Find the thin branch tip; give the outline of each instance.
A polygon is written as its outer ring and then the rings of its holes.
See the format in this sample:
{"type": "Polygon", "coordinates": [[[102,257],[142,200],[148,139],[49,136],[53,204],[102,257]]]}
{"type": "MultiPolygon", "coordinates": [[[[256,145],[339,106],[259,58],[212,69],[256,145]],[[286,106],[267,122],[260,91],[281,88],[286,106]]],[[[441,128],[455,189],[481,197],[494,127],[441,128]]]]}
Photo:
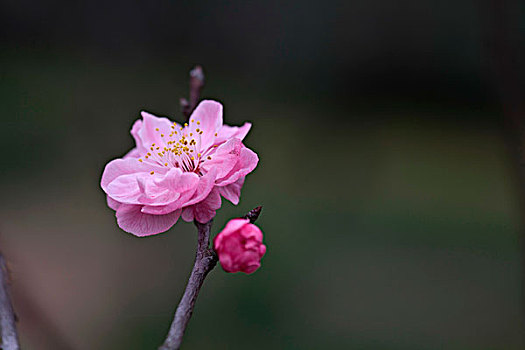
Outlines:
{"type": "Polygon", "coordinates": [[[257,220],[261,212],[263,207],[261,206],[259,206],[251,210],[244,216],[242,217],[245,219],[249,219],[252,224],[257,220]]]}
{"type": "Polygon", "coordinates": [[[200,99],[201,90],[204,86],[205,77],[204,72],[201,66],[197,65],[190,71],[189,76],[189,99],[181,98],[180,101],[181,110],[184,116],[188,118],[191,114],[197,105],[200,99]]]}
{"type": "Polygon", "coordinates": [[[194,79],[204,85],[204,78],[205,80],[204,72],[202,66],[198,65],[196,65],[190,72],[190,84],[192,79],[194,79]]]}

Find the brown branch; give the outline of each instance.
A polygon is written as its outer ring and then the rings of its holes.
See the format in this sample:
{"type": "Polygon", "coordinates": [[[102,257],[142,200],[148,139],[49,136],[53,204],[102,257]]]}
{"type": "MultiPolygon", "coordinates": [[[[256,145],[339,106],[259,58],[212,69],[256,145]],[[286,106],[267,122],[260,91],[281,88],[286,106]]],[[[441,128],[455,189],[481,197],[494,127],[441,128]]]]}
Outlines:
{"type": "Polygon", "coordinates": [[[158,350],[172,350],[179,349],[181,344],[186,327],[192,315],[196,299],[206,276],[215,266],[218,260],[216,253],[209,247],[210,230],[212,224],[212,220],[205,224],[202,224],[195,221],[198,231],[198,244],[194,266],[189,279],[183,296],[176,310],[174,318],[167,336],[164,343],[158,350]]]}
{"type": "MultiPolygon", "coordinates": [[[[216,252],[210,246],[210,232],[213,220],[204,224],[194,221],[198,231],[198,241],[195,262],[184,293],[175,312],[174,318],[172,322],[166,338],[159,350],[176,350],[180,348],[185,331],[189,321],[192,315],[196,300],[207,274],[216,266],[218,259],[216,252]]],[[[180,102],[182,112],[188,119],[200,100],[200,94],[204,84],[204,74],[201,66],[197,66],[190,71],[190,84],[189,101],[181,97],[180,102]]],[[[244,217],[250,219],[251,223],[255,222],[263,208],[259,206],[247,213],[244,217]]]]}
{"type": "Polygon", "coordinates": [[[202,67],[198,65],[190,71],[190,79],[189,86],[190,84],[189,98],[189,102],[186,98],[181,98],[180,102],[182,113],[188,118],[191,114],[197,105],[200,99],[200,94],[204,85],[204,73],[202,67]]]}
{"type": "Polygon", "coordinates": [[[12,305],[8,288],[9,280],[6,264],[3,256],[0,252],[0,323],[2,342],[2,349],[7,350],[20,350],[16,325],[16,319],[12,305]]]}
{"type": "Polygon", "coordinates": [[[262,210],[262,206],[259,206],[251,210],[244,216],[242,217],[245,219],[249,219],[252,224],[256,221],[260,214],[262,210]]]}
{"type": "MultiPolygon", "coordinates": [[[[195,262],[183,296],[176,310],[175,315],[166,338],[159,350],[176,350],[180,348],[185,330],[192,315],[195,303],[206,276],[216,265],[218,260],[218,256],[213,249],[209,247],[210,243],[210,232],[213,219],[206,224],[202,224],[195,221],[198,231],[198,242],[195,262]]],[[[260,214],[262,207],[260,206],[247,213],[244,217],[250,219],[251,224],[255,222],[260,214]]]]}

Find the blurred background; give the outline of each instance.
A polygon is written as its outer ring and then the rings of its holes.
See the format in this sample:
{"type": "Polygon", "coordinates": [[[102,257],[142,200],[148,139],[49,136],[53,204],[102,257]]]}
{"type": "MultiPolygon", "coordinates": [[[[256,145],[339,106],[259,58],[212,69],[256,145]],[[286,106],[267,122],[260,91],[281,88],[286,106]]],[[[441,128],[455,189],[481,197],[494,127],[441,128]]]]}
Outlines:
{"type": "Polygon", "coordinates": [[[162,343],[192,267],[196,241],[195,226],[181,221],[165,234],[139,239],[120,230],[99,186],[103,165],[134,147],[129,131],[142,109],[183,122],[178,100],[187,95],[189,70],[197,63],[204,66],[207,82],[203,96],[221,101],[225,107],[225,122],[234,126],[250,120],[254,127],[245,141],[262,159],[256,171],[247,178],[239,206],[224,203],[215,220],[214,235],[231,219],[258,205],[265,206],[258,223],[263,230],[268,250],[261,269],[252,275],[226,274],[218,267],[207,277],[185,337],[183,349],[520,349],[525,348],[522,246],[524,177],[520,177],[520,144],[523,140],[523,70],[525,6],[517,1],[480,0],[450,1],[213,1],[124,1],[108,2],[5,0],[0,1],[1,122],[0,247],[11,269],[13,297],[23,349],[154,349],[162,343]]]}

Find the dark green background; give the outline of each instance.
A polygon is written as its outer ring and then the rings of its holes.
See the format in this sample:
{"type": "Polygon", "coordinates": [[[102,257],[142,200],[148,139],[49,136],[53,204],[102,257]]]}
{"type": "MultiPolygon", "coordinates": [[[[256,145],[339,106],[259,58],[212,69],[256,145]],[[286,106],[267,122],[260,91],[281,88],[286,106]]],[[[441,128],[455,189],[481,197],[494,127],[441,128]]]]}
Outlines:
{"type": "MultiPolygon", "coordinates": [[[[192,266],[196,239],[194,226],[181,221],[166,234],[140,239],[120,231],[98,183],[105,164],[134,146],[128,131],[142,109],[181,121],[177,99],[187,94],[187,72],[196,63],[203,64],[208,82],[203,96],[221,101],[225,107],[225,122],[234,126],[250,120],[254,125],[245,143],[261,157],[256,171],[248,177],[237,208],[225,201],[215,220],[214,235],[229,220],[260,204],[265,207],[257,224],[263,229],[268,250],[260,270],[253,275],[227,274],[218,267],[207,278],[185,338],[184,349],[522,349],[524,344],[520,230],[522,219],[517,178],[502,126],[502,116],[491,67],[491,1],[381,1],[265,2],[117,2],[109,4],[70,2],[1,1],[0,95],[2,104],[0,242],[13,276],[12,289],[23,349],[154,349],[162,342],[192,266]]],[[[509,44],[520,51],[523,47],[523,8],[509,7],[508,19],[518,40],[509,44]]]]}

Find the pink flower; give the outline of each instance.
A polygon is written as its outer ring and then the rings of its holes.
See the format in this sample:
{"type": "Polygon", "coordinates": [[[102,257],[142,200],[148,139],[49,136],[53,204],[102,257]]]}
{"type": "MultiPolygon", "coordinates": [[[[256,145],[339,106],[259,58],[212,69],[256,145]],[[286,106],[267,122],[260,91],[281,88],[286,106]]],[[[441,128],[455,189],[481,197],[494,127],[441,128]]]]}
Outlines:
{"type": "Polygon", "coordinates": [[[233,219],[228,222],[226,226],[214,239],[214,248],[218,255],[221,265],[226,272],[237,272],[241,271],[250,274],[257,270],[260,266],[260,261],[266,250],[266,246],[262,243],[263,235],[261,231],[256,225],[249,223],[249,219],[233,219]]]}
{"type": "Polygon", "coordinates": [[[222,105],[218,102],[206,100],[200,103],[183,126],[164,118],[160,118],[146,112],[142,112],[142,118],[135,122],[131,130],[137,146],[123,157],[112,161],[107,164],[102,175],[101,186],[107,196],[108,206],[116,211],[117,223],[124,230],[138,236],[145,236],[164,232],[176,223],[180,215],[186,221],[196,220],[203,223],[212,219],[221,205],[221,196],[235,204],[239,202],[240,192],[246,175],[253,171],[259,161],[256,153],[245,147],[241,141],[250,130],[251,124],[247,123],[240,127],[223,126],[222,105]]]}

